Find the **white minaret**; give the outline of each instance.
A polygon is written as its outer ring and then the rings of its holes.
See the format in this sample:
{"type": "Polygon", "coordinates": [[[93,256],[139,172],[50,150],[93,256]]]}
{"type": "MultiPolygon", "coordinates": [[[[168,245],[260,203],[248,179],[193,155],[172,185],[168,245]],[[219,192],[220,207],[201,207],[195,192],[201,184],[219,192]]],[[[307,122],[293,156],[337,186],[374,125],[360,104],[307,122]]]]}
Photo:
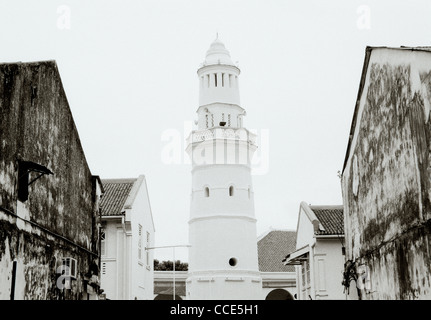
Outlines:
{"type": "Polygon", "coordinates": [[[256,136],[243,127],[242,122],[245,111],[240,105],[238,81],[240,70],[232,61],[224,45],[217,37],[207,52],[205,60],[198,70],[200,89],[197,128],[188,138],[187,151],[192,160],[192,186],[189,231],[190,250],[189,255],[189,276],[186,283],[187,287],[186,294],[188,299],[210,299],[214,300],[225,299],[261,299],[262,285],[258,266],[256,224],[250,161],[257,147],[255,144],[256,136]]]}

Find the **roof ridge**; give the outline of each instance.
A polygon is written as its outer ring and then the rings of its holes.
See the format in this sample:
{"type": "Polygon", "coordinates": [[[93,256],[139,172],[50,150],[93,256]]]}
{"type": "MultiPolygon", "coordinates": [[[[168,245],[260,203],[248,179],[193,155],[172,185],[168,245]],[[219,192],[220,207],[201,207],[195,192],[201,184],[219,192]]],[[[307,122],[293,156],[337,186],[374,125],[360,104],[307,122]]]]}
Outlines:
{"type": "Polygon", "coordinates": [[[138,180],[136,179],[138,178],[114,178],[112,179],[101,179],[102,183],[132,183],[138,180]]]}
{"type": "Polygon", "coordinates": [[[46,63],[51,63],[56,64],[56,60],[54,59],[48,59],[46,60],[28,61],[23,62],[23,61],[2,62],[1,61],[0,65],[36,65],[46,63]]]}
{"type": "Polygon", "coordinates": [[[310,209],[341,209],[345,206],[341,205],[309,205],[310,209]]]}

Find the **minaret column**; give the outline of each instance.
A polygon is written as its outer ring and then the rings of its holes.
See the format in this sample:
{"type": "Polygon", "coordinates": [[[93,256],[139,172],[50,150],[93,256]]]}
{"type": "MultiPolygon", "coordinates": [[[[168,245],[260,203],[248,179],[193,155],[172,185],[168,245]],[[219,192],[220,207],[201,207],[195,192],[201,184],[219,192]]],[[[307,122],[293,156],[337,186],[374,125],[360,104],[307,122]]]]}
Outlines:
{"type": "Polygon", "coordinates": [[[258,266],[256,223],[250,161],[256,147],[256,136],[240,125],[238,120],[245,115],[245,111],[240,105],[238,81],[240,70],[232,61],[223,43],[216,39],[207,52],[205,60],[198,70],[200,84],[199,106],[197,111],[198,117],[198,129],[193,131],[188,138],[187,151],[192,161],[192,183],[189,228],[189,275],[186,282],[186,299],[212,299],[217,300],[262,299],[262,283],[258,266]]]}

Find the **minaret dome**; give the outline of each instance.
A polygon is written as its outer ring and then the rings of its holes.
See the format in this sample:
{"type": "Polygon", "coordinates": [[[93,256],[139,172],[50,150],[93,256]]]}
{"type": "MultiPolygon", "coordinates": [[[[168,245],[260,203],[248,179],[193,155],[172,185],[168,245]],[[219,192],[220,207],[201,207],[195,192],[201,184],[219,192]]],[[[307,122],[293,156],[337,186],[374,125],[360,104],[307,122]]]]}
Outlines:
{"type": "Polygon", "coordinates": [[[223,43],[217,37],[211,44],[209,49],[207,50],[205,59],[197,71],[199,79],[199,107],[198,111],[199,125],[199,129],[204,129],[218,126],[223,122],[228,126],[237,128],[242,126],[242,118],[245,114],[244,110],[240,105],[239,83],[238,78],[240,70],[232,61],[230,54],[223,43]]]}

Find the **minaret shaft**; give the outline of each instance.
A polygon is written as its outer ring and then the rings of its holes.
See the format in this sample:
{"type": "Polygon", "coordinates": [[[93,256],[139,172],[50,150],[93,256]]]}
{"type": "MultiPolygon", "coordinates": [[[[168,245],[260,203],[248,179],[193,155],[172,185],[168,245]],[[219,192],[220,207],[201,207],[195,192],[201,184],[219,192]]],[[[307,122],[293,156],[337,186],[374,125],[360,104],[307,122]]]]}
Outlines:
{"type": "Polygon", "coordinates": [[[244,109],[240,106],[238,77],[240,73],[239,68],[233,64],[228,51],[217,38],[207,52],[205,61],[198,71],[200,89],[198,115],[198,129],[192,132],[188,139],[187,151],[192,160],[192,188],[189,227],[189,240],[191,245],[189,259],[189,276],[187,280],[187,299],[261,299],[262,285],[258,269],[256,223],[254,211],[254,197],[250,167],[251,159],[256,148],[255,142],[256,136],[243,127],[243,118],[246,114],[244,109]]]}

